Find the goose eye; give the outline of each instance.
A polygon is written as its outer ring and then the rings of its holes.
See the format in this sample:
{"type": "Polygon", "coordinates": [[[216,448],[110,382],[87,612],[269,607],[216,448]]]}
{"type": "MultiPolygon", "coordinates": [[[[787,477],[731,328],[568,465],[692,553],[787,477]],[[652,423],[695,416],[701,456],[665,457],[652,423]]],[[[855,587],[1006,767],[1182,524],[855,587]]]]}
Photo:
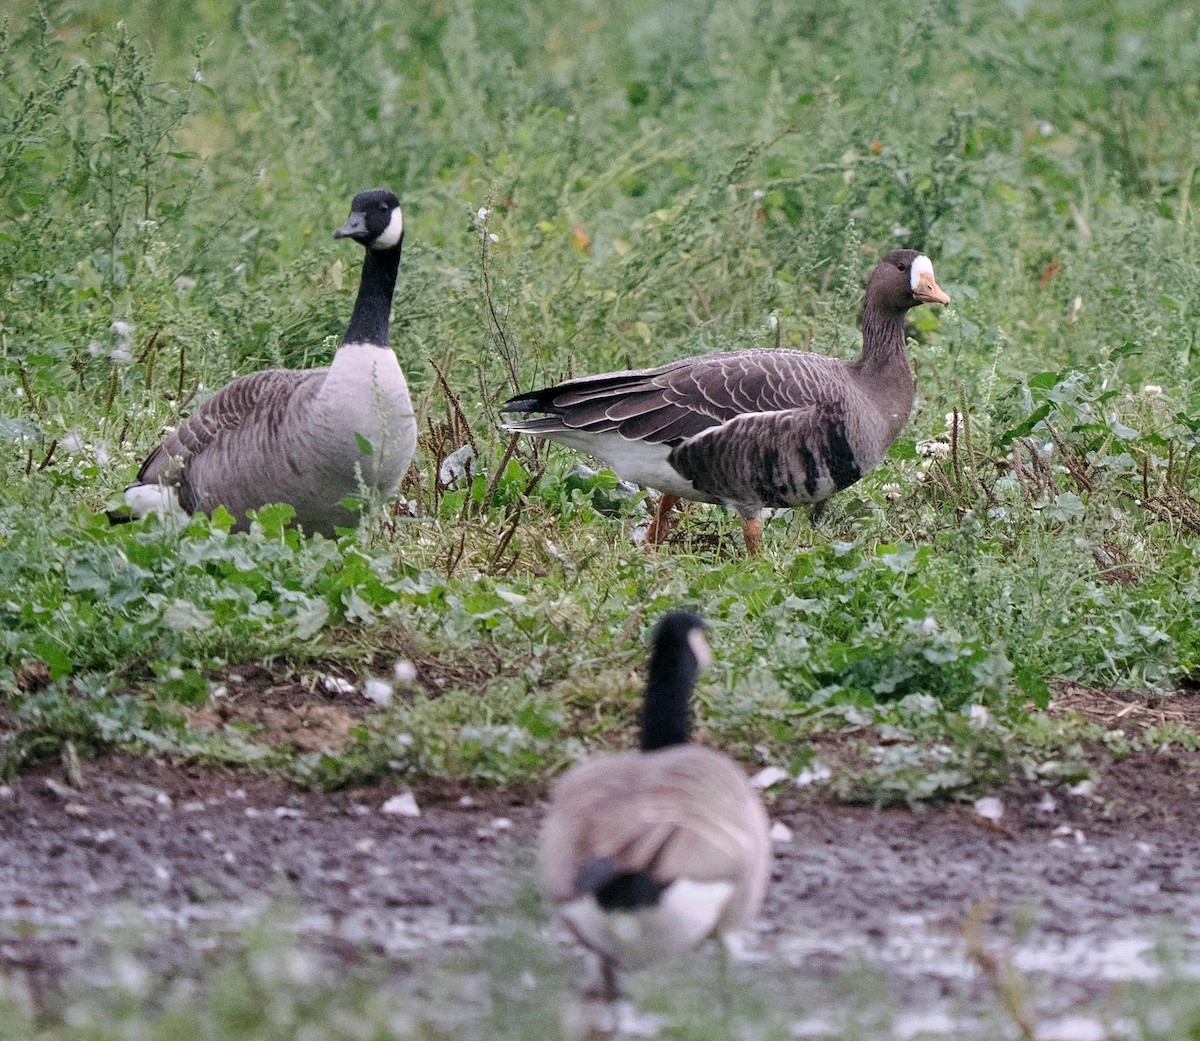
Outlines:
{"type": "Polygon", "coordinates": [[[378,207],[381,212],[386,212],[389,208],[387,203],[381,202],[378,207]]]}
{"type": "Polygon", "coordinates": [[[897,269],[901,272],[907,271],[907,264],[903,262],[897,262],[897,269]]]}

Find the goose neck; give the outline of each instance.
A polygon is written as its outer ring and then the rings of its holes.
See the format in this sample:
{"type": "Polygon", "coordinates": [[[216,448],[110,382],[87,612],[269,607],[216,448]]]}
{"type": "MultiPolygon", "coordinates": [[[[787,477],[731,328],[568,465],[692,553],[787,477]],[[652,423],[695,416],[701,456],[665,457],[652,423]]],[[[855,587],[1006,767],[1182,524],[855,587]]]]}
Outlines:
{"type": "Polygon", "coordinates": [[[860,323],[863,338],[861,356],[851,367],[859,376],[877,389],[881,386],[903,397],[915,393],[906,344],[903,313],[867,307],[862,313],[860,323]]]}
{"type": "Polygon", "coordinates": [[[907,356],[903,313],[871,306],[869,302],[861,314],[860,323],[862,334],[862,352],[860,362],[869,366],[889,362],[902,357],[907,365],[907,356]]]}
{"type": "Polygon", "coordinates": [[[642,717],[641,749],[647,751],[687,743],[690,738],[691,725],[689,701],[699,667],[695,657],[685,651],[680,657],[669,656],[657,650],[650,661],[642,717]]]}
{"type": "Polygon", "coordinates": [[[368,248],[363,266],[360,286],[350,321],[343,339],[343,343],[366,343],[384,347],[389,346],[389,329],[390,309],[399,267],[400,249],[398,245],[393,249],[375,251],[368,248]]]}

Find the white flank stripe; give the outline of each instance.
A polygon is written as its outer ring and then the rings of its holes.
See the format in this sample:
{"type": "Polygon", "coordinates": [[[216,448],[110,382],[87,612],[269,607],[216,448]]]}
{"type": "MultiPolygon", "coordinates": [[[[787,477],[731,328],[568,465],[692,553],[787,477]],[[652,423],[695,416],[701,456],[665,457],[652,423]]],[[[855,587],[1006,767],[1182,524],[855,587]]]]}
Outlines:
{"type": "Polygon", "coordinates": [[[160,484],[144,484],[128,487],[125,492],[125,500],[133,515],[139,519],[156,512],[161,515],[177,514],[183,517],[184,513],[179,504],[177,493],[174,489],[160,484]]]}

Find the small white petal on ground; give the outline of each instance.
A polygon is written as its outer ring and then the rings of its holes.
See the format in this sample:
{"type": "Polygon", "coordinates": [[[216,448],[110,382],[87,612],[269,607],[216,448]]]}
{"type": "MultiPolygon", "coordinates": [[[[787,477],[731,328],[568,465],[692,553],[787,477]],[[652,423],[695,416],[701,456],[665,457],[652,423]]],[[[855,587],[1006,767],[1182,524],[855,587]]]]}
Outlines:
{"type": "Polygon", "coordinates": [[[807,786],[827,780],[833,775],[830,768],[822,763],[815,761],[809,765],[805,767],[796,775],[794,783],[799,786],[807,786]]]}
{"type": "Polygon", "coordinates": [[[968,714],[968,718],[970,726],[976,729],[981,729],[987,726],[991,720],[991,715],[988,709],[982,705],[975,704],[970,706],[968,714]]]}
{"type": "Polygon", "coordinates": [[[380,808],[380,812],[385,814],[414,817],[420,816],[420,811],[413,792],[404,792],[388,799],[380,808]]]}
{"type": "Polygon", "coordinates": [[[343,678],[330,675],[322,678],[322,684],[326,691],[335,695],[348,695],[354,693],[355,687],[353,683],[343,678]]]}
{"type": "Polygon", "coordinates": [[[392,685],[387,681],[375,678],[370,678],[364,683],[363,694],[364,698],[381,707],[385,707],[390,704],[393,694],[392,685]]]}
{"type": "Polygon", "coordinates": [[[755,788],[766,789],[780,782],[790,778],[789,772],[777,766],[772,765],[764,768],[750,778],[750,782],[755,788]]]}
{"type": "Polygon", "coordinates": [[[407,659],[401,659],[396,662],[393,670],[393,674],[396,681],[400,683],[407,683],[414,682],[417,678],[417,671],[413,662],[407,659]]]}
{"type": "Polygon", "coordinates": [[[974,806],[975,811],[979,816],[992,821],[999,821],[1003,816],[1004,811],[1001,799],[994,797],[984,797],[975,801],[974,806]]]}
{"type": "Polygon", "coordinates": [[[769,834],[772,841],[777,844],[785,844],[791,842],[793,838],[793,830],[781,821],[777,821],[772,824],[769,834]]]}

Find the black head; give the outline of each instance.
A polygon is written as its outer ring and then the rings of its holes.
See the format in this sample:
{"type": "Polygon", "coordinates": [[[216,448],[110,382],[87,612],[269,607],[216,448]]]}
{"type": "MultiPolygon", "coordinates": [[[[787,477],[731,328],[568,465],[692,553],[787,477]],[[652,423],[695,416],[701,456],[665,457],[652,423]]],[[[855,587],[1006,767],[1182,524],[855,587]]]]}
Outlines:
{"type": "Polygon", "coordinates": [[[652,648],[648,665],[647,685],[642,718],[642,750],[647,751],[687,742],[690,734],[689,699],[698,673],[711,662],[712,654],[703,634],[704,624],[701,618],[690,612],[676,610],[664,615],[652,634],[652,648]]]}
{"type": "Polygon", "coordinates": [[[703,635],[705,624],[702,618],[695,614],[684,610],[672,610],[661,618],[651,637],[655,656],[664,651],[673,656],[689,655],[698,659],[698,664],[702,667],[709,663],[711,655],[703,635]]]}
{"type": "Polygon", "coordinates": [[[866,306],[897,312],[903,312],[922,303],[950,303],[950,298],[937,285],[929,258],[914,250],[902,249],[890,252],[879,262],[868,283],[866,293],[866,306]]]}
{"type": "Polygon", "coordinates": [[[344,225],[333,234],[335,238],[351,238],[369,249],[378,250],[399,249],[404,235],[403,217],[398,198],[388,189],[374,189],[359,193],[353,199],[350,214],[344,225]]]}

